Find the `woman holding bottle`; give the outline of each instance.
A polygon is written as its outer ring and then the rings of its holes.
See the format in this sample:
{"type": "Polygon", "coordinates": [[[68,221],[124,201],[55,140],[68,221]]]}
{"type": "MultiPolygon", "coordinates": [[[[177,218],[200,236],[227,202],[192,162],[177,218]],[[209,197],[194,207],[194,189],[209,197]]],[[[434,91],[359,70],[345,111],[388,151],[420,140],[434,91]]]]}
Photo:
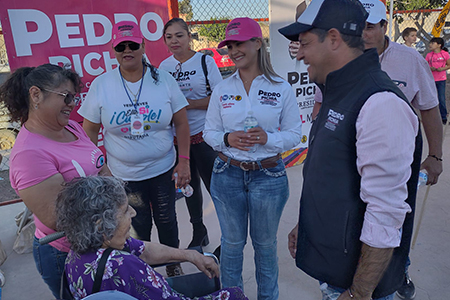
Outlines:
{"type": "Polygon", "coordinates": [[[214,202],[222,232],[221,247],[221,279],[224,287],[238,286],[242,288],[243,250],[247,239],[248,225],[255,254],[256,279],[258,286],[258,299],[278,299],[278,285],[277,244],[276,236],[282,212],[289,195],[288,179],[280,153],[296,146],[301,141],[301,122],[295,97],[291,86],[273,71],[259,24],[250,18],[236,18],[229,23],[226,30],[226,39],[220,43],[219,47],[227,46],[230,57],[236,65],[236,72],[217,86],[212,95],[206,118],[204,140],[219,153],[214,165],[211,183],[211,194],[214,202]]]}
{"type": "Polygon", "coordinates": [[[210,191],[210,183],[213,164],[217,154],[212,148],[205,143],[202,136],[205,122],[206,111],[208,107],[211,92],[222,79],[220,72],[212,57],[191,50],[189,45],[191,36],[187,25],[183,19],[179,18],[173,18],[167,22],[163,30],[163,34],[165,42],[168,48],[173,55],[169,57],[160,64],[160,69],[168,71],[176,79],[181,90],[189,103],[190,104],[186,107],[190,131],[190,148],[189,159],[191,174],[191,180],[190,184],[193,188],[193,195],[185,198],[193,228],[193,237],[188,247],[205,246],[209,243],[206,226],[203,223],[203,201],[201,187],[201,181],[202,179],[208,191],[210,191]]]}

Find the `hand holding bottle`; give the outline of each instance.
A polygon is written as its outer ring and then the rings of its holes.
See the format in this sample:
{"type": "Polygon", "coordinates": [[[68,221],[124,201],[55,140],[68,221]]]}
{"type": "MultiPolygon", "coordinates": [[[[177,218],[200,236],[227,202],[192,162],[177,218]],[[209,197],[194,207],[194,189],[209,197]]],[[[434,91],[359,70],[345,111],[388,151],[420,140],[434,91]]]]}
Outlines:
{"type": "MultiPolygon", "coordinates": [[[[180,188],[176,186],[176,190],[177,192],[181,192],[185,197],[191,197],[194,191],[191,185],[190,184],[186,184],[186,186],[180,188]]],[[[174,173],[175,180],[175,184],[176,184],[178,176],[178,173],[174,173]]]]}

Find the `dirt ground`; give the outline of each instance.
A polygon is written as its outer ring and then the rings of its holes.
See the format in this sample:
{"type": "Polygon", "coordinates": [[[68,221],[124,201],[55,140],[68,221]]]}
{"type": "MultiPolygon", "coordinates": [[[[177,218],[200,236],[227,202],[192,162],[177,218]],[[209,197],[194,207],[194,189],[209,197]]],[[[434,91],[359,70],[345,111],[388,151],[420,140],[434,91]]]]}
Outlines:
{"type": "Polygon", "coordinates": [[[9,170],[3,170],[5,171],[0,171],[0,202],[4,201],[18,198],[17,194],[16,193],[11,187],[9,179],[9,170]]]}

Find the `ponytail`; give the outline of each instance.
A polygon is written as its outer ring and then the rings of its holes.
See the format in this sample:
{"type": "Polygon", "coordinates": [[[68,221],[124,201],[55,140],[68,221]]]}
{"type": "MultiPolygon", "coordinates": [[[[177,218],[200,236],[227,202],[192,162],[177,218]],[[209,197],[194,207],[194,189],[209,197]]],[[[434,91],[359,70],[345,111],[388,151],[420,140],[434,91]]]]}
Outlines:
{"type": "Polygon", "coordinates": [[[82,83],[78,74],[71,69],[63,68],[57,65],[47,64],[36,67],[23,67],[18,69],[12,74],[10,76],[5,83],[0,86],[0,104],[4,104],[9,111],[11,121],[18,121],[22,124],[27,121],[30,109],[30,105],[29,90],[32,86],[36,86],[42,90],[47,89],[53,90],[58,87],[63,83],[68,81],[72,83],[76,92],[80,92],[82,87],[82,83]]]}

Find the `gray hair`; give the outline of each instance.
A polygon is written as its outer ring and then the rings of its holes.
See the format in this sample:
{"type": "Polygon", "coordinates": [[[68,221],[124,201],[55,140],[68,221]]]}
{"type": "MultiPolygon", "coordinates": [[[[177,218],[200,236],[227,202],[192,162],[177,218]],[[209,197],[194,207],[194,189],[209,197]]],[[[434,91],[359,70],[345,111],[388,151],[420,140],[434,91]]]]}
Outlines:
{"type": "Polygon", "coordinates": [[[124,187],[124,182],[120,179],[112,177],[100,176],[91,176],[83,178],[77,178],[68,183],[65,183],[63,188],[58,195],[56,202],[56,211],[57,219],[56,224],[58,231],[64,231],[73,251],[81,254],[99,249],[105,241],[112,238],[116,230],[118,224],[117,215],[119,207],[127,203],[127,199],[124,187]]]}

